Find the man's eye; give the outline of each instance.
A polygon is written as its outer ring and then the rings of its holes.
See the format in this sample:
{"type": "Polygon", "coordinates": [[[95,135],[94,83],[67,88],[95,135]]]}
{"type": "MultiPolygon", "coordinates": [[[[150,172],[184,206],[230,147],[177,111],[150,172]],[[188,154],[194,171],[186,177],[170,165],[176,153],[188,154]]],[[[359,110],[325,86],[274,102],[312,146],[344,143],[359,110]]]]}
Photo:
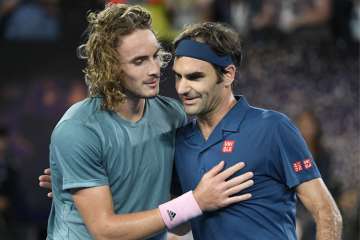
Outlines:
{"type": "Polygon", "coordinates": [[[191,81],[197,81],[201,80],[202,76],[196,76],[198,75],[194,76],[188,76],[187,79],[191,81]]]}
{"type": "Polygon", "coordinates": [[[138,66],[142,64],[144,61],[143,59],[138,59],[134,61],[134,64],[138,66]]]}

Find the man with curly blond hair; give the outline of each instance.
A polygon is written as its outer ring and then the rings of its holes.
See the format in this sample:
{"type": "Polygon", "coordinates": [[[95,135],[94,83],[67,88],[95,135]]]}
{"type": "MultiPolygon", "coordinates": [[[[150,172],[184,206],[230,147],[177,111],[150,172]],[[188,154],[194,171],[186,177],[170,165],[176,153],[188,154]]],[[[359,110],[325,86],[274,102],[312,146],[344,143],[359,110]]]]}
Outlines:
{"type": "Polygon", "coordinates": [[[242,162],[222,171],[224,163],[220,162],[200,179],[194,191],[190,191],[175,199],[168,202],[173,161],[176,129],[182,126],[186,121],[186,116],[180,104],[174,100],[158,95],[159,89],[160,67],[166,63],[167,54],[163,52],[151,28],[151,17],[143,7],[120,4],[109,4],[102,12],[89,14],[89,36],[87,42],[79,48],[79,56],[87,60],[87,66],[84,72],[91,95],[86,99],[73,105],[64,115],[56,126],[51,136],[50,153],[50,164],[52,175],[53,202],[48,225],[48,240],[59,239],[165,239],[165,228],[173,228],[190,219],[200,215],[205,211],[213,210],[250,198],[251,194],[233,195],[252,184],[250,171],[231,180],[232,175],[245,166],[242,162]]]}

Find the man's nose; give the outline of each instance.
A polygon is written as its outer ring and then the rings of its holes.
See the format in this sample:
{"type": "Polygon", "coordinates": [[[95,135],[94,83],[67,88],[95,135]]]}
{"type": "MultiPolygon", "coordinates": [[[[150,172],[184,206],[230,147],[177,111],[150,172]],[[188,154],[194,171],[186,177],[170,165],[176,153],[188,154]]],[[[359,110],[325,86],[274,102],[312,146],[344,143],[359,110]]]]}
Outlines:
{"type": "Polygon", "coordinates": [[[160,62],[156,59],[152,59],[150,62],[149,70],[148,74],[152,76],[156,76],[159,77],[160,75],[160,62]]]}
{"type": "Polygon", "coordinates": [[[182,79],[177,79],[176,82],[176,90],[179,95],[182,95],[188,92],[189,88],[189,86],[186,80],[187,79],[180,78],[182,79]]]}

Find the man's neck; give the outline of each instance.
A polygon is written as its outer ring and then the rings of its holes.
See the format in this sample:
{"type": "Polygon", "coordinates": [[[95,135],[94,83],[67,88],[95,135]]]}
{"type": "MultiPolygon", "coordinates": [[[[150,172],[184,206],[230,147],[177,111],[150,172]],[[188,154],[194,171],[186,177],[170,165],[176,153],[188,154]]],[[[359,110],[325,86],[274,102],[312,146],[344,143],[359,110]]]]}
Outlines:
{"type": "Polygon", "coordinates": [[[116,113],[123,118],[132,122],[136,122],[140,120],[143,117],[145,108],[145,102],[146,102],[145,98],[129,97],[128,96],[124,102],[119,104],[116,108],[116,113]]]}
{"type": "Polygon", "coordinates": [[[212,132],[218,124],[231,109],[236,103],[236,100],[233,94],[230,94],[230,95],[223,99],[217,108],[213,111],[203,116],[199,116],[197,117],[200,129],[204,138],[207,140],[212,132]]]}

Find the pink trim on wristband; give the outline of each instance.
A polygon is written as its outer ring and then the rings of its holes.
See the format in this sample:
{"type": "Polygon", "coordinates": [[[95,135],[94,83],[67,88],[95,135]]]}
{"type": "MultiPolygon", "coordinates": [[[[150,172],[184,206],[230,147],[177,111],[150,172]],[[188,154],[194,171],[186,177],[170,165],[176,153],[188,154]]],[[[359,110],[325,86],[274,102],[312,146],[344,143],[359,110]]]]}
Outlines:
{"type": "Polygon", "coordinates": [[[168,229],[171,229],[181,224],[186,222],[191,219],[196,217],[202,215],[202,211],[199,206],[194,197],[192,191],[190,191],[172,200],[160,205],[159,208],[163,220],[168,229]]]}

